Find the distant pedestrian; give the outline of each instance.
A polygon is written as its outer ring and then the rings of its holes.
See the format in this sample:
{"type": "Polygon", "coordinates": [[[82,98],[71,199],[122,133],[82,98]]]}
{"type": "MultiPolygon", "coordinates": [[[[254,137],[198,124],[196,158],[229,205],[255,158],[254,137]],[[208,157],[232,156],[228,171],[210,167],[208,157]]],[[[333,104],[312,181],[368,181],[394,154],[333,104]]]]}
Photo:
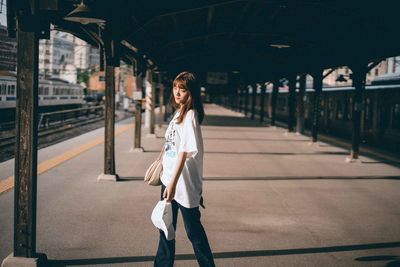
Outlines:
{"type": "MultiPolygon", "coordinates": [[[[193,74],[188,72],[182,72],[177,76],[173,82],[173,90],[170,99],[170,104],[177,109],[177,110],[167,129],[165,136],[165,152],[163,158],[163,171],[161,179],[162,183],[161,190],[161,199],[166,199],[171,202],[173,213],[173,225],[176,230],[178,210],[181,211],[186,232],[191,242],[198,262],[200,266],[215,266],[213,257],[205,231],[201,223],[199,206],[202,205],[203,154],[203,144],[202,135],[200,127],[204,117],[204,111],[200,95],[200,89],[193,74]]],[[[175,256],[175,239],[168,241],[160,229],[160,238],[154,266],[161,267],[173,267],[175,256]]]]}

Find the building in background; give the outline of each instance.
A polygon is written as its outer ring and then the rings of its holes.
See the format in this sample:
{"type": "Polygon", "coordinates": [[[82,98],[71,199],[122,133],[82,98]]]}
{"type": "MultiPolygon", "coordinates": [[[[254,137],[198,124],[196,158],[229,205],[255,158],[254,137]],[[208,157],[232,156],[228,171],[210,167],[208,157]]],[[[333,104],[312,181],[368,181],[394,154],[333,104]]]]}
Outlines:
{"type": "Polygon", "coordinates": [[[74,65],[74,44],[72,35],[64,32],[56,31],[52,30],[50,34],[50,40],[40,40],[39,47],[39,75],[41,78],[48,79],[53,78],[65,80],[71,83],[77,83],[76,75],[77,77],[76,68],[74,65]]]}
{"type": "MultiPolygon", "coordinates": [[[[132,66],[128,65],[121,61],[120,67],[115,68],[114,74],[115,76],[115,89],[117,102],[121,97],[126,97],[133,98],[133,93],[136,87],[136,80],[133,75],[132,66]]],[[[88,82],[88,94],[100,93],[105,90],[105,71],[93,71],[90,75],[88,82]]]]}
{"type": "Polygon", "coordinates": [[[72,83],[84,83],[86,88],[90,73],[96,70],[99,66],[99,50],[80,39],[68,33],[54,30],[52,29],[49,40],[40,40],[39,49],[39,74],[41,78],[49,79],[51,78],[62,79],[72,83]]]}
{"type": "Polygon", "coordinates": [[[5,71],[16,71],[17,51],[17,43],[15,38],[9,38],[7,34],[7,27],[2,25],[0,25],[0,70],[5,71]]]}
{"type": "MultiPolygon", "coordinates": [[[[366,78],[366,84],[379,83],[385,82],[394,81],[400,82],[400,56],[387,58],[383,60],[368,72],[366,78]]],[[[333,87],[342,86],[352,86],[352,72],[350,68],[346,66],[335,69],[330,75],[328,75],[324,80],[324,85],[333,87]]],[[[325,70],[326,73],[329,70],[325,70]]]]}
{"type": "Polygon", "coordinates": [[[89,79],[91,74],[99,69],[100,61],[100,53],[99,49],[74,36],[74,64],[77,69],[77,81],[81,84],[86,88],[88,87],[89,79]]]}

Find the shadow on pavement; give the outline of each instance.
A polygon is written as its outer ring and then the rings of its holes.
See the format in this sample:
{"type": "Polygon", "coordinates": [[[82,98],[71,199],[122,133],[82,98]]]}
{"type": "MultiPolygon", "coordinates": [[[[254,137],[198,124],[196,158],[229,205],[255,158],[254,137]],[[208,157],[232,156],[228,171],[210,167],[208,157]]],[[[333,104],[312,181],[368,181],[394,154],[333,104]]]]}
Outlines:
{"type": "Polygon", "coordinates": [[[215,140],[234,141],[264,141],[269,142],[267,141],[275,142],[279,141],[286,142],[310,142],[310,140],[308,139],[300,139],[302,140],[297,139],[293,140],[287,139],[271,139],[253,138],[232,138],[214,137],[203,137],[204,140],[215,140]]]}
{"type": "MultiPolygon", "coordinates": [[[[282,180],[282,181],[289,180],[372,180],[376,179],[377,180],[381,179],[394,180],[400,180],[400,176],[281,176],[283,177],[277,176],[269,176],[265,177],[259,176],[255,176],[253,177],[204,177],[203,180],[206,181],[259,181],[282,180]]],[[[123,182],[136,181],[143,181],[143,177],[119,177],[119,181],[123,182]]]]}
{"type": "MultiPolygon", "coordinates": [[[[362,244],[338,246],[322,247],[300,248],[291,249],[269,250],[240,251],[224,252],[217,252],[213,254],[216,259],[234,258],[253,257],[278,256],[302,254],[327,253],[349,251],[374,249],[391,248],[400,247],[400,242],[388,242],[386,243],[380,243],[362,244]]],[[[133,256],[129,257],[120,257],[104,258],[82,259],[60,260],[49,260],[49,266],[57,267],[68,266],[90,265],[103,264],[129,263],[140,262],[149,262],[154,261],[154,256],[133,256]]],[[[177,254],[174,260],[195,260],[195,254],[177,254]]],[[[361,258],[357,258],[356,261],[369,261],[361,258]]],[[[386,265],[389,266],[398,266],[396,265],[386,265]]]]}
{"type": "Polygon", "coordinates": [[[399,267],[400,265],[400,256],[386,255],[381,255],[377,256],[371,256],[361,257],[354,259],[357,261],[365,262],[382,261],[390,261],[384,266],[389,267],[399,267]]]}
{"type": "Polygon", "coordinates": [[[231,127],[268,127],[266,125],[254,120],[254,121],[246,117],[223,116],[215,115],[206,115],[202,124],[202,125],[209,126],[231,127]]]}
{"type": "MultiPolygon", "coordinates": [[[[206,151],[203,153],[208,154],[230,154],[235,155],[233,154],[240,155],[290,155],[348,155],[348,153],[347,152],[337,151],[324,151],[318,152],[302,153],[282,152],[255,152],[249,151],[245,152],[231,151],[206,151]]],[[[146,150],[143,152],[148,153],[160,153],[160,151],[156,150],[146,150]]]]}
{"type": "Polygon", "coordinates": [[[236,152],[222,151],[206,151],[203,153],[208,154],[229,154],[248,155],[348,155],[348,153],[347,152],[329,151],[316,152],[306,153],[301,153],[281,152],[240,152],[234,151],[236,152]]]}

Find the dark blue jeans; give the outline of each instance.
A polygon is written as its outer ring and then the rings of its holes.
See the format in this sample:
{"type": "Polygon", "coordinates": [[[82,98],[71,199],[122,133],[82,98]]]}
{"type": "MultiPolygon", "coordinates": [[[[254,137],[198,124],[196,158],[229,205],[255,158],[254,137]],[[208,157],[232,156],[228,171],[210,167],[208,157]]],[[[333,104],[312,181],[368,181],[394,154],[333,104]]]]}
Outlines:
{"type": "MultiPolygon", "coordinates": [[[[192,244],[199,266],[204,267],[215,266],[213,257],[206,234],[200,220],[201,215],[198,207],[194,208],[186,208],[182,206],[174,200],[172,201],[173,219],[173,225],[176,231],[177,216],[178,214],[178,209],[180,209],[182,214],[184,224],[187,235],[192,244]]],[[[158,248],[154,264],[155,267],[171,267],[174,265],[175,255],[175,239],[168,241],[166,238],[164,233],[160,230],[160,236],[158,248]]],[[[165,189],[165,185],[161,185],[161,199],[163,199],[163,193],[165,189]]]]}

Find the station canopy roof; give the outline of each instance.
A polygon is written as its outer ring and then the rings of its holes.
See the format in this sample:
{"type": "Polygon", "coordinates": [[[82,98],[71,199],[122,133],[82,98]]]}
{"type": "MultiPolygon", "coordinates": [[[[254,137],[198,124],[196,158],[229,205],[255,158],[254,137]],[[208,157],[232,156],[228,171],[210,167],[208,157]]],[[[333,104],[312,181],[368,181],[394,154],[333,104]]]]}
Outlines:
{"type": "Polygon", "coordinates": [[[126,44],[125,41],[137,49],[128,49],[129,45],[122,45],[123,56],[150,59],[158,68],[171,74],[187,69],[198,72],[209,71],[239,71],[253,77],[271,77],[284,76],[290,72],[303,73],[319,69],[372,61],[400,54],[399,21],[399,1],[333,1],[323,0],[317,1],[283,0],[233,0],[227,1],[205,0],[186,1],[118,0],[109,1],[91,0],[84,1],[94,15],[105,19],[105,24],[100,27],[95,24],[84,25],[64,20],[64,16],[71,12],[80,1],[58,0],[58,11],[52,14],[52,22],[57,28],[71,32],[86,40],[95,40],[99,32],[107,32],[126,44]]]}

